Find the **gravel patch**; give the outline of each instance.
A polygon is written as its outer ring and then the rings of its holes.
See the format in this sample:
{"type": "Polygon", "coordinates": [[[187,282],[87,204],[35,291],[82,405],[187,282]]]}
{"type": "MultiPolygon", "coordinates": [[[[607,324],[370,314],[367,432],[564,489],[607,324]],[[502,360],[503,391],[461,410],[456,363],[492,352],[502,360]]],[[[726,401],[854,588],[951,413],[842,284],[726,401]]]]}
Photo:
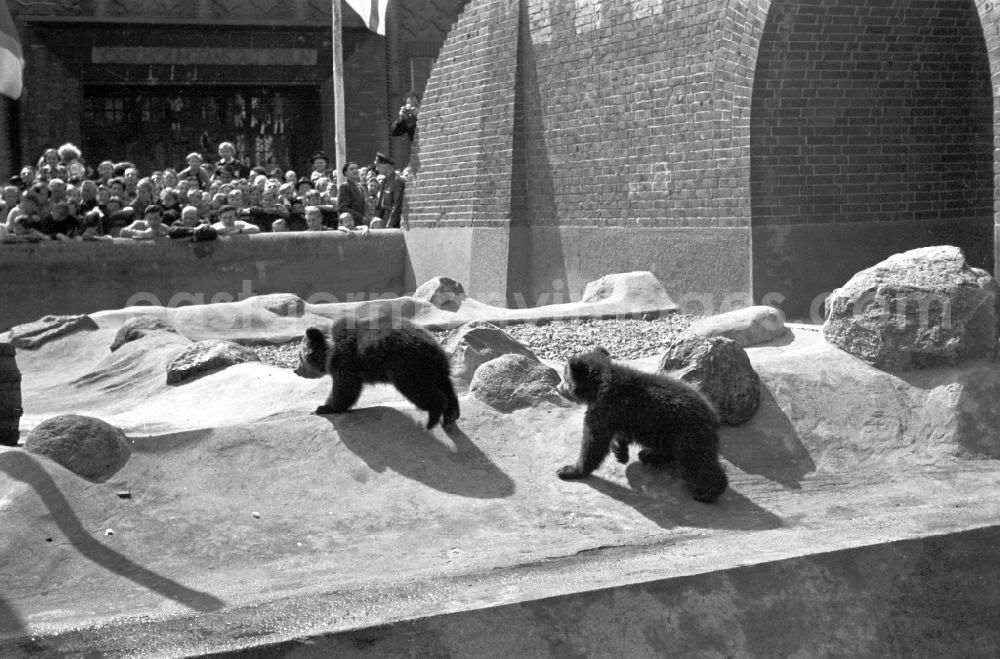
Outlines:
{"type": "MultiPolygon", "coordinates": [[[[571,355],[601,345],[606,347],[617,360],[629,360],[660,355],[671,341],[701,316],[674,313],[652,320],[630,319],[582,319],[510,325],[502,327],[513,338],[529,348],[541,359],[564,361],[571,355]]],[[[288,368],[297,367],[299,339],[289,343],[269,346],[254,346],[262,362],[288,368]]],[[[433,332],[443,346],[456,330],[433,332]]]]}

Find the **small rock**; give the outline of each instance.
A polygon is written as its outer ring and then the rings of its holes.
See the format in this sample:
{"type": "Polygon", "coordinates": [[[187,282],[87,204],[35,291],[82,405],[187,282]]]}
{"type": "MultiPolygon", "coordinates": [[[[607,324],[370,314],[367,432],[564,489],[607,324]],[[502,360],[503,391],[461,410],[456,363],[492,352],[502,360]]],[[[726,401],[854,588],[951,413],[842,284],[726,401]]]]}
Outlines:
{"type": "Polygon", "coordinates": [[[691,324],[686,331],[691,334],[708,338],[720,336],[734,340],[744,347],[766,342],[781,336],[787,331],[784,315],[780,310],[770,306],[760,305],[745,308],[704,318],[691,324]]]}
{"type": "Polygon", "coordinates": [[[412,297],[429,302],[435,307],[446,311],[457,312],[467,297],[462,285],[453,278],[439,276],[431,279],[417,288],[412,297]]]}
{"type": "Polygon", "coordinates": [[[736,341],[723,337],[706,338],[690,334],[681,334],[669,347],[659,363],[659,370],[696,387],[714,403],[724,424],[734,425],[744,422],[755,415],[760,405],[760,378],[753,368],[745,351],[736,341]]]}
{"type": "Polygon", "coordinates": [[[495,325],[481,321],[467,323],[459,327],[444,347],[445,351],[451,359],[455,379],[464,383],[470,382],[477,369],[483,364],[506,354],[518,354],[539,363],[538,357],[532,351],[495,325]]]}
{"type": "Polygon", "coordinates": [[[195,343],[185,348],[171,359],[167,366],[167,384],[179,384],[205,373],[229,367],[236,364],[257,361],[261,361],[254,350],[232,342],[219,340],[207,340],[195,343]]]}
{"type": "Polygon", "coordinates": [[[505,413],[533,406],[544,400],[561,404],[566,403],[557,390],[561,378],[555,370],[521,354],[506,354],[483,364],[475,371],[470,386],[471,393],[478,399],[498,410],[505,413]]]}
{"type": "Polygon", "coordinates": [[[122,467],[128,459],[131,449],[124,432],[120,429],[96,418],[72,414],[53,417],[42,422],[29,433],[24,445],[26,451],[49,458],[67,469],[85,478],[99,480],[108,477],[122,467]]]}
{"type": "Polygon", "coordinates": [[[125,321],[116,334],[110,349],[112,353],[126,343],[136,340],[153,332],[161,331],[165,332],[178,333],[173,325],[154,316],[136,316],[125,321]]]}
{"type": "Polygon", "coordinates": [[[109,528],[105,530],[104,534],[107,536],[111,536],[115,535],[115,531],[113,529],[109,528]]]}
{"type": "Polygon", "coordinates": [[[124,499],[131,499],[132,495],[130,491],[128,490],[121,490],[116,492],[116,494],[119,498],[124,499]]]}
{"type": "Polygon", "coordinates": [[[37,321],[16,326],[10,330],[10,341],[16,348],[35,349],[48,342],[77,331],[98,329],[96,322],[88,315],[75,315],[59,316],[47,315],[37,321]]]}
{"type": "Polygon", "coordinates": [[[255,511],[251,513],[251,516],[256,519],[260,519],[261,518],[261,514],[258,512],[255,511]]]}

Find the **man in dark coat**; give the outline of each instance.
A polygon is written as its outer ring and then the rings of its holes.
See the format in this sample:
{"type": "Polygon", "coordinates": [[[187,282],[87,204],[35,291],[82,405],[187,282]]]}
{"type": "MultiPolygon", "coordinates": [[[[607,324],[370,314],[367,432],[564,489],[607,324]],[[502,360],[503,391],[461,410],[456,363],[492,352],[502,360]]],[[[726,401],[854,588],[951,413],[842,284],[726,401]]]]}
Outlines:
{"type": "Polygon", "coordinates": [[[405,181],[396,173],[394,160],[380,152],[376,156],[375,162],[379,174],[384,177],[380,185],[376,209],[377,217],[382,220],[385,228],[399,228],[401,223],[405,188],[405,181]]]}
{"type": "Polygon", "coordinates": [[[339,186],[337,208],[339,225],[350,225],[356,227],[367,226],[369,220],[365,215],[365,193],[360,184],[360,171],[358,165],[353,162],[347,162],[341,170],[345,177],[345,182],[339,186]]]}

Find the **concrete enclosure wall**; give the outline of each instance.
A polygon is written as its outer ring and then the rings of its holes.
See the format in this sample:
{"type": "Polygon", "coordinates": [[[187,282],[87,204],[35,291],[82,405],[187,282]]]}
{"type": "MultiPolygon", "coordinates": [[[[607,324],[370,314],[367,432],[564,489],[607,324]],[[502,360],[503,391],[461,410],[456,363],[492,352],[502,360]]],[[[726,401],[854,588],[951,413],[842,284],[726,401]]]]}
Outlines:
{"type": "Polygon", "coordinates": [[[320,303],[368,299],[381,295],[394,296],[405,294],[405,243],[399,230],[373,232],[367,239],[331,232],[326,234],[304,233],[264,234],[199,243],[162,240],[141,242],[117,239],[112,243],[53,243],[2,246],[3,258],[0,263],[0,330],[50,314],[76,314],[121,308],[130,304],[152,304],[169,306],[232,301],[255,294],[294,293],[308,302],[320,303]]]}
{"type": "MultiPolygon", "coordinates": [[[[734,276],[718,272],[729,263],[706,235],[744,230],[747,253],[737,261],[738,289],[760,300],[765,292],[782,295],[786,312],[805,311],[816,294],[842,284],[843,262],[858,263],[847,247],[827,242],[812,262],[798,260],[808,250],[786,253],[781,248],[810,233],[772,227],[825,226],[848,243],[867,243],[861,268],[885,258],[889,245],[951,243],[964,248],[974,266],[993,268],[992,251],[976,241],[988,232],[995,212],[993,98],[990,82],[1000,51],[1000,11],[995,3],[969,0],[912,1],[700,0],[659,1],[471,0],[449,34],[427,87],[422,114],[419,148],[422,171],[410,197],[411,224],[426,228],[489,226],[508,229],[506,293],[522,292],[531,299],[549,286],[559,266],[546,260],[554,244],[537,249],[523,242],[545,234],[520,228],[651,228],[693,252],[688,259],[705,265],[700,288],[722,297],[733,292],[734,276]],[[700,228],[683,236],[668,229],[700,228]],[[890,234],[882,249],[872,241],[890,234]]],[[[622,252],[617,260],[601,258],[611,272],[626,270],[633,255],[622,252]]]]}

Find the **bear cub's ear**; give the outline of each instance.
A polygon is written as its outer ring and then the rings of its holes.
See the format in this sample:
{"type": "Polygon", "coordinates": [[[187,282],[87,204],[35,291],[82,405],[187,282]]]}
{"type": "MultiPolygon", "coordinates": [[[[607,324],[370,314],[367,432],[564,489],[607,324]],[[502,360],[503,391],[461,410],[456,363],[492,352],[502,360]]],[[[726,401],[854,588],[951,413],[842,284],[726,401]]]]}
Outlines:
{"type": "Polygon", "coordinates": [[[305,335],[310,344],[318,348],[322,348],[326,346],[326,339],[323,333],[318,329],[314,327],[310,327],[306,331],[305,335]]]}
{"type": "Polygon", "coordinates": [[[575,355],[570,358],[568,362],[568,368],[573,384],[579,385],[581,383],[585,382],[591,378],[592,369],[591,360],[587,359],[587,355],[575,355]]]}

